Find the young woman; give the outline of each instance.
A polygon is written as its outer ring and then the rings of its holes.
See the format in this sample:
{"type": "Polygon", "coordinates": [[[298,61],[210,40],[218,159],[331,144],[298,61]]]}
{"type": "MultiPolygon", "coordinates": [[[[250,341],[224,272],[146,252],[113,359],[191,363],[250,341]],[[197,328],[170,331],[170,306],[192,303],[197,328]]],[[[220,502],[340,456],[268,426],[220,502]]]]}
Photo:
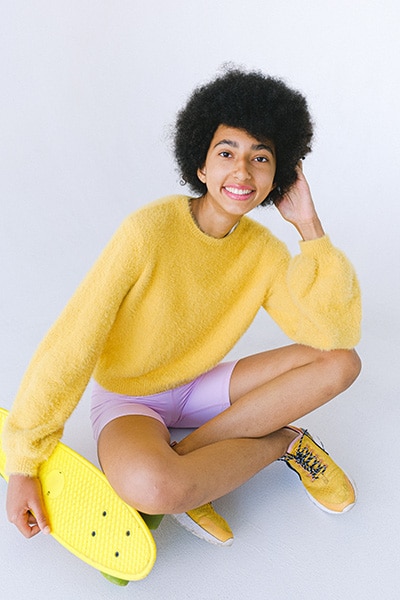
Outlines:
{"type": "Polygon", "coordinates": [[[37,477],[38,467],[51,453],[91,377],[94,381],[91,415],[101,465],[114,490],[128,503],[145,514],[170,513],[195,534],[216,544],[232,544],[233,536],[228,524],[214,511],[211,501],[238,487],[273,461],[281,459],[296,471],[313,501],[324,509],[338,514],[354,506],[356,492],[345,474],[307,432],[289,424],[325,403],[350,386],[360,371],[360,361],[354,349],[360,334],[360,293],[353,267],[323,232],[300,161],[311,150],[312,126],[305,98],[281,81],[258,73],[232,69],[196,90],[178,116],[175,131],[175,155],[184,180],[191,186],[194,196],[171,195],[136,211],[125,220],[36,352],[24,378],[9,417],[4,435],[9,479],[7,507],[9,518],[27,538],[49,529],[37,477]],[[295,343],[232,362],[221,362],[252,322],[262,306],[295,343]],[[291,259],[285,245],[246,214],[256,206],[274,203],[284,219],[296,228],[301,238],[299,255],[291,259]],[[169,427],[195,428],[183,441],[171,444],[169,427]]]}

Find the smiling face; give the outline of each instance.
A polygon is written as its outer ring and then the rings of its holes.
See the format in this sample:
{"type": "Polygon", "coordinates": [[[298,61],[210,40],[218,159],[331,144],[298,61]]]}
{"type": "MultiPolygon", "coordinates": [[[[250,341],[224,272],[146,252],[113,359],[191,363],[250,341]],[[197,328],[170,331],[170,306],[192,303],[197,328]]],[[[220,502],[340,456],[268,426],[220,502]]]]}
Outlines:
{"type": "Polygon", "coordinates": [[[225,214],[236,220],[263,202],[274,187],[274,179],[276,168],[275,148],[273,142],[257,140],[244,130],[226,126],[221,124],[217,129],[211,141],[204,166],[198,170],[198,177],[207,187],[207,191],[204,197],[204,201],[214,208],[217,214],[221,215],[225,214]]]}

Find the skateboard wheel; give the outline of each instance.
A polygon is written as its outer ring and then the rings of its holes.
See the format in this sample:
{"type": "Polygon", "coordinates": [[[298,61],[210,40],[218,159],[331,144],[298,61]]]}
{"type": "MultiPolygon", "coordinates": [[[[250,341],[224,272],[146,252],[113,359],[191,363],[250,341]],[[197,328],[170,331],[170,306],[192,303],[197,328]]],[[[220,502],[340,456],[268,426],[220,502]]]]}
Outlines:
{"type": "Polygon", "coordinates": [[[165,515],[149,515],[145,513],[140,513],[140,514],[145,522],[149,529],[153,530],[157,529],[161,522],[164,516],[165,515]]]}
{"type": "Polygon", "coordinates": [[[127,580],[121,579],[117,577],[113,576],[103,572],[100,573],[109,581],[114,584],[122,587],[128,585],[129,581],[127,580]]]}

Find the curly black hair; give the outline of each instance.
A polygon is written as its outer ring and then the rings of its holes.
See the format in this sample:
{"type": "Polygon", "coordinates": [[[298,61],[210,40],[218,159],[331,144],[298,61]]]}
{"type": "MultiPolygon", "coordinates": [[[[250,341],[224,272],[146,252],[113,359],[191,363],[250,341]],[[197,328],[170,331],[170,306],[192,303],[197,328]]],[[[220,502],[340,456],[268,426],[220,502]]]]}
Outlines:
{"type": "Polygon", "coordinates": [[[256,71],[246,71],[240,68],[230,68],[210,82],[195,89],[184,108],[178,112],[174,132],[174,149],[175,157],[183,179],[195,193],[202,195],[207,191],[206,185],[197,178],[197,170],[203,167],[211,141],[218,126],[223,125],[242,129],[260,141],[271,140],[275,146],[277,165],[275,179],[276,186],[262,203],[263,205],[276,203],[297,179],[295,168],[299,160],[311,151],[313,127],[306,100],[302,94],[290,88],[280,79],[268,76],[256,71]]]}

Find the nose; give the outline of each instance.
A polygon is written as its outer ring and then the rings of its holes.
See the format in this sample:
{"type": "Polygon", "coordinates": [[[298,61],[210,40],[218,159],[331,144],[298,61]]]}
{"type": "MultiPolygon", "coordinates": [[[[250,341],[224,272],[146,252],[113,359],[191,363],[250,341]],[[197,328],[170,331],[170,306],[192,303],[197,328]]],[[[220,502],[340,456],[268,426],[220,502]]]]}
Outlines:
{"type": "Polygon", "coordinates": [[[238,159],[235,164],[235,170],[234,174],[235,178],[239,181],[245,181],[251,178],[247,162],[245,159],[238,159]]]}

